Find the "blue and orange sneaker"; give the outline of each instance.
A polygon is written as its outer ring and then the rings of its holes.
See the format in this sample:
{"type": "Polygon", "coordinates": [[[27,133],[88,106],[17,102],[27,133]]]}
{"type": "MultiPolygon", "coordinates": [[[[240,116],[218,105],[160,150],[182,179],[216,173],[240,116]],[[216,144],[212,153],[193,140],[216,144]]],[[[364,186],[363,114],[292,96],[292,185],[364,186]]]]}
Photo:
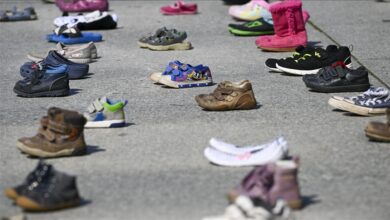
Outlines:
{"type": "Polygon", "coordinates": [[[103,96],[103,97],[99,98],[92,103],[88,108],[88,112],[83,114],[87,118],[87,122],[84,128],[103,128],[118,127],[122,127],[126,125],[125,118],[124,108],[127,104],[127,100],[123,101],[114,101],[110,100],[103,96]]]}

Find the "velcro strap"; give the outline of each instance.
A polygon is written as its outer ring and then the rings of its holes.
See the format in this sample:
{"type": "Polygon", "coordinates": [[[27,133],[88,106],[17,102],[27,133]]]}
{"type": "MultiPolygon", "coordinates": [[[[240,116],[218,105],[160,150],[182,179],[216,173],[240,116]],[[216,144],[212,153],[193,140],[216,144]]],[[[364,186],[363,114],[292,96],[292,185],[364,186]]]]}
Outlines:
{"type": "Polygon", "coordinates": [[[49,120],[48,123],[48,129],[57,133],[63,134],[67,134],[71,132],[71,129],[67,126],[57,123],[51,120],[49,120]]]}
{"type": "Polygon", "coordinates": [[[55,140],[55,135],[52,131],[45,129],[44,130],[41,126],[41,128],[39,128],[38,133],[44,136],[45,138],[46,139],[51,142],[55,140]]]}
{"type": "Polygon", "coordinates": [[[337,71],[338,76],[342,78],[346,76],[346,72],[345,69],[341,66],[337,66],[335,69],[336,73],[337,71]]]}

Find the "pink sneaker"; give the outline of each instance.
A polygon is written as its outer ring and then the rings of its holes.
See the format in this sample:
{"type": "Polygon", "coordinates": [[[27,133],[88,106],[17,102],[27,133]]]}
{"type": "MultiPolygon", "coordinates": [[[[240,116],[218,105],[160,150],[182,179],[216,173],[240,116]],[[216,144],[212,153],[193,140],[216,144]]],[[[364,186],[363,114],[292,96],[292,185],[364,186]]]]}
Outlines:
{"type": "MultiPolygon", "coordinates": [[[[268,51],[294,51],[299,46],[306,46],[307,42],[307,34],[305,28],[305,24],[302,9],[302,2],[299,0],[290,1],[285,1],[271,6],[270,9],[274,23],[275,35],[271,36],[263,36],[256,39],[256,45],[262,49],[268,51]]],[[[306,12],[305,14],[306,20],[310,17],[306,12]]]]}
{"type": "Polygon", "coordinates": [[[269,6],[270,6],[266,1],[262,0],[252,0],[246,4],[242,5],[240,5],[230,6],[229,10],[229,14],[233,17],[240,20],[251,21],[257,20],[257,19],[261,18],[261,10],[269,10],[269,6]]]}
{"type": "Polygon", "coordinates": [[[179,0],[172,5],[164,6],[160,8],[160,12],[165,15],[181,15],[196,14],[197,12],[197,4],[193,3],[185,3],[184,1],[180,0],[179,0]]]}
{"type": "Polygon", "coordinates": [[[90,12],[98,10],[101,11],[108,11],[109,5],[108,0],[56,0],[56,4],[62,12],[90,12]]]}

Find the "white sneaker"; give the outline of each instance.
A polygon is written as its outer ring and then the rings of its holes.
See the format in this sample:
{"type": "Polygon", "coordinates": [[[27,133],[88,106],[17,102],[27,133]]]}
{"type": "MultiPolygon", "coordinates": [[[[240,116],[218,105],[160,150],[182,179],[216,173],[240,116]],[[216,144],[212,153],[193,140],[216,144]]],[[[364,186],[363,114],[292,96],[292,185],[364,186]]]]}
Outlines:
{"type": "Polygon", "coordinates": [[[222,152],[234,155],[238,155],[243,154],[247,152],[257,151],[275,143],[278,144],[282,144],[287,141],[285,141],[284,137],[281,136],[274,140],[262,145],[252,146],[240,147],[233,144],[227,143],[221,140],[215,138],[211,138],[209,142],[210,146],[222,152]]]}
{"type": "Polygon", "coordinates": [[[252,151],[246,152],[242,154],[234,155],[222,152],[211,147],[207,147],[204,151],[205,157],[211,162],[218,165],[225,166],[255,166],[262,165],[279,160],[283,158],[287,155],[288,151],[287,142],[283,141],[285,142],[280,143],[276,142],[268,146],[263,148],[256,151],[252,151]]]}
{"type": "MultiPolygon", "coordinates": [[[[59,17],[54,20],[54,25],[58,27],[60,27],[64,25],[67,25],[67,27],[74,27],[77,23],[84,22],[88,23],[91,22],[101,19],[104,17],[109,15],[109,13],[107,12],[101,12],[97,10],[97,11],[92,12],[85,15],[73,16],[65,16],[59,17]]],[[[117,21],[118,19],[116,14],[112,14],[114,15],[111,15],[114,21],[117,21]]]]}

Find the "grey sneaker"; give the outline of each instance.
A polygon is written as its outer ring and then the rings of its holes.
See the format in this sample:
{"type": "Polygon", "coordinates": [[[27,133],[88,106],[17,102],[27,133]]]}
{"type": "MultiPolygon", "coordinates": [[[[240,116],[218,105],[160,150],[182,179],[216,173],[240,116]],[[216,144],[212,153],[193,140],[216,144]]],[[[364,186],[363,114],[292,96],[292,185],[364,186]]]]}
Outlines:
{"type": "Polygon", "coordinates": [[[84,128],[103,128],[118,127],[122,127],[126,125],[125,120],[124,106],[127,104],[127,100],[123,101],[114,101],[110,100],[103,96],[103,97],[99,98],[92,103],[88,108],[88,112],[83,114],[87,118],[87,122],[84,128]]]}
{"type": "MultiPolygon", "coordinates": [[[[92,60],[97,58],[97,49],[94,43],[90,42],[91,43],[85,44],[72,46],[68,46],[61,43],[57,44],[55,49],[54,50],[69,60],[78,63],[90,63],[92,60]]],[[[35,62],[39,62],[43,60],[44,56],[33,54],[29,54],[28,53],[27,58],[35,62]]]]}

